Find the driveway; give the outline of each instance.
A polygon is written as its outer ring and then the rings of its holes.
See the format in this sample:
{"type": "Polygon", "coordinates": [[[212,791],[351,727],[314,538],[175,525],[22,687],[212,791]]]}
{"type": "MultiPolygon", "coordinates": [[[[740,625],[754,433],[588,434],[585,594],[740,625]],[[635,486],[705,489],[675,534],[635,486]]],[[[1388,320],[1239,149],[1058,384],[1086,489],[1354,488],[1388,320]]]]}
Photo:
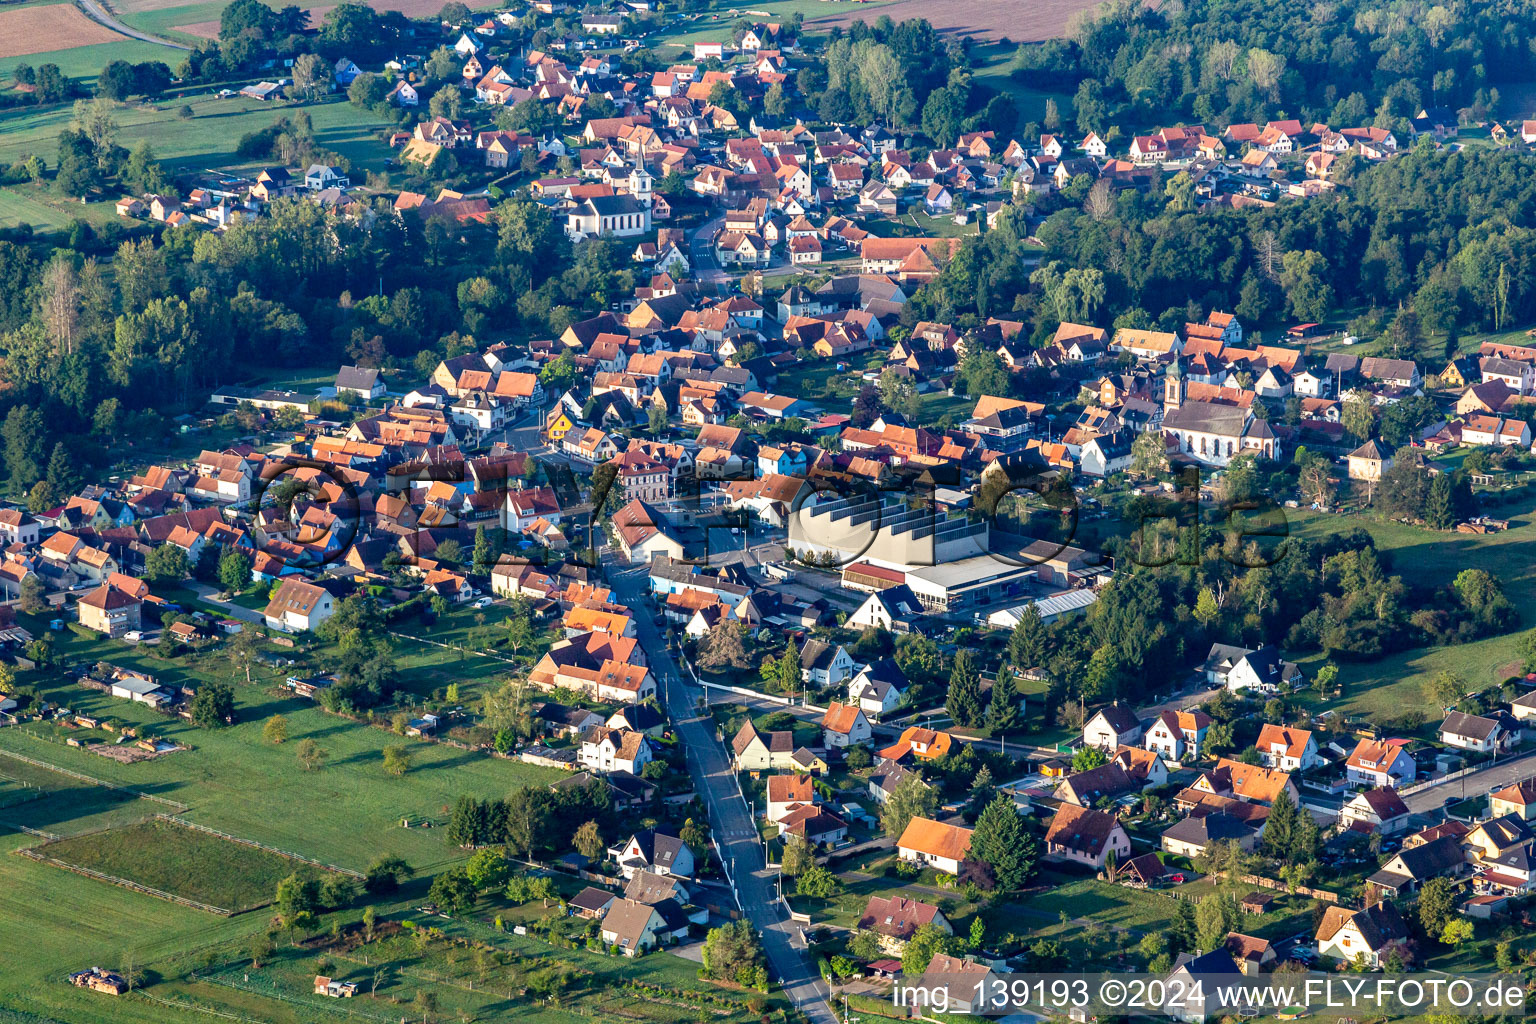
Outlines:
{"type": "MultiPolygon", "coordinates": [[[[663,703],[683,745],[695,788],[705,798],[716,844],[738,904],[760,936],[772,972],[792,1002],[816,1024],[836,1024],[836,1016],[827,1005],[825,988],[802,954],[804,941],[777,895],[778,871],[767,869],[759,836],[722,743],[715,738],[712,718],[699,716],[695,709],[701,690],[686,683],[650,616],[637,615],[638,638],[659,681],[663,703]]],[[[647,588],[648,569],[617,564],[610,549],[602,557],[606,577],[624,605],[641,608],[647,588]]]]}
{"type": "Polygon", "coordinates": [[[257,625],[265,625],[264,612],[231,602],[216,599],[214,595],[223,592],[218,588],[208,584],[188,580],[184,585],[198,595],[201,600],[224,611],[230,618],[257,625]]]}

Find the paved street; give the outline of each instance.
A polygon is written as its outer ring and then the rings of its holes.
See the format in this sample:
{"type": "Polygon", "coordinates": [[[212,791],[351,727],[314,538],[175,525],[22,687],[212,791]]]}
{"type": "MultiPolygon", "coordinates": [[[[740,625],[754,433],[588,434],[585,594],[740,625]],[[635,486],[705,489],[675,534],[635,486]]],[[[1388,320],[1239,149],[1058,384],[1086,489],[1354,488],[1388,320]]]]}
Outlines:
{"type": "Polygon", "coordinates": [[[1412,813],[1426,813],[1440,810],[1447,800],[1452,798],[1456,800],[1483,795],[1511,784],[1536,775],[1536,751],[1516,755],[1486,770],[1446,781],[1439,782],[1402,798],[1412,813]]]}
{"type": "Polygon", "coordinates": [[[758,834],[729,763],[724,746],[715,738],[712,721],[695,711],[701,689],[685,683],[665,642],[644,610],[647,569],[617,564],[611,552],[603,553],[606,576],[622,604],[638,610],[635,620],[651,670],[659,680],[665,706],[683,744],[695,785],[708,806],[714,835],[742,908],[760,936],[772,971],[791,1000],[817,1024],[836,1024],[836,1016],[828,1006],[825,988],[799,949],[799,928],[790,923],[787,911],[777,897],[777,870],[767,870],[758,834]]]}

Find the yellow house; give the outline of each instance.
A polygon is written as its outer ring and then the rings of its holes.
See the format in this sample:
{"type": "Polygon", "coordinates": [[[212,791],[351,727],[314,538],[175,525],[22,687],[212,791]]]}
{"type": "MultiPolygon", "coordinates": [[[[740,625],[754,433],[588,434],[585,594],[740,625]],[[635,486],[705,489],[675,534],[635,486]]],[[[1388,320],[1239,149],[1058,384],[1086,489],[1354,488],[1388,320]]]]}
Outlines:
{"type": "Polygon", "coordinates": [[[1457,360],[1451,359],[1439,374],[1441,385],[1446,388],[1462,388],[1473,382],[1468,380],[1457,360]]]}
{"type": "Polygon", "coordinates": [[[1489,797],[1489,813],[1491,818],[1501,818],[1507,815],[1516,815],[1522,819],[1529,821],[1536,816],[1536,778],[1527,779],[1491,793],[1489,797]]]}
{"type": "Polygon", "coordinates": [[[549,440],[557,442],[562,440],[575,425],[567,413],[562,408],[557,407],[546,424],[545,433],[549,440]]]}

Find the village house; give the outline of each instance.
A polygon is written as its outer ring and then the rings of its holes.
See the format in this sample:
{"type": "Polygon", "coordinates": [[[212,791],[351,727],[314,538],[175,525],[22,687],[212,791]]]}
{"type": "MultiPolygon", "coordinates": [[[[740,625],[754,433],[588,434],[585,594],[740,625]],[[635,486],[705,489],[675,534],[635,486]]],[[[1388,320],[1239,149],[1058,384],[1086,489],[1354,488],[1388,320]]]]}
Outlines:
{"type": "Polygon", "coordinates": [[[1084,745],[1110,751],[1124,745],[1138,743],[1143,737],[1143,727],[1132,707],[1117,702],[1097,711],[1084,726],[1082,737],[1084,745]]]}
{"type": "Polygon", "coordinates": [[[1359,793],[1343,805],[1339,820],[1344,826],[1364,831],[1372,831],[1385,835],[1393,835],[1407,830],[1410,812],[1394,788],[1378,788],[1359,793]]]}
{"type": "Polygon", "coordinates": [[[1188,759],[1197,759],[1200,755],[1200,748],[1211,722],[1210,717],[1201,711],[1162,711],[1145,734],[1144,747],[1157,753],[1167,760],[1177,762],[1188,759]]]}
{"type": "Polygon", "coordinates": [[[827,748],[843,749],[867,743],[873,734],[870,723],[861,709],[856,706],[834,701],[829,704],[821,722],[824,743],[827,748]]]}
{"type": "Polygon", "coordinates": [[[608,850],[609,855],[617,862],[625,879],[630,881],[639,871],[648,871],[656,875],[692,878],[695,868],[695,859],[692,851],[680,837],[657,827],[644,829],[631,835],[622,845],[608,850]]]}
{"type": "Polygon", "coordinates": [[[579,756],[580,764],[592,770],[603,773],[619,771],[638,776],[646,764],[653,760],[652,750],[643,733],[611,729],[603,727],[593,727],[583,736],[579,756]]]}
{"type": "Polygon", "coordinates": [[[906,678],[894,661],[887,658],[863,666],[849,683],[848,692],[848,701],[856,705],[870,718],[877,721],[884,715],[897,709],[907,688],[906,678]]]}
{"type": "Polygon", "coordinates": [[[1044,859],[1073,863],[1099,870],[1103,868],[1111,854],[1120,862],[1128,861],[1131,849],[1129,836],[1114,814],[1064,803],[1056,812],[1046,830],[1044,859]]]}
{"type": "Polygon", "coordinates": [[[1261,764],[1287,772],[1307,770],[1323,763],[1318,751],[1317,743],[1311,731],[1267,723],[1262,726],[1255,746],[1259,754],[1261,764]]]}
{"type": "Polygon", "coordinates": [[[264,612],[267,627],[287,632],[301,632],[315,629],[334,613],[334,601],[331,594],[323,588],[297,579],[284,579],[274,589],[264,612]]]}
{"type": "Polygon", "coordinates": [[[852,658],[841,644],[831,644],[818,640],[808,640],[801,650],[800,655],[802,681],[811,687],[822,688],[838,685],[852,678],[855,666],[852,658]]]}
{"type": "Polygon", "coordinates": [[[1350,784],[1375,788],[1395,788],[1414,780],[1417,770],[1413,758],[1400,744],[1367,739],[1361,739],[1346,759],[1346,778],[1350,784]]]}
{"type": "Polygon", "coordinates": [[[1318,954],[1349,963],[1360,957],[1369,968],[1380,967],[1393,946],[1407,942],[1409,935],[1407,925],[1391,902],[1383,902],[1362,910],[1356,910],[1341,906],[1328,906],[1315,934],[1315,942],[1318,954]]]}
{"type": "Polygon", "coordinates": [[[871,896],[857,924],[858,929],[876,934],[881,951],[897,957],[920,927],[930,925],[945,934],[953,935],[953,927],[938,907],[897,895],[891,897],[871,896]]]}
{"type": "Polygon", "coordinates": [[[932,866],[935,870],[958,877],[961,865],[968,857],[972,833],[971,829],[922,817],[916,815],[909,822],[897,842],[899,859],[923,866],[932,866]]]}

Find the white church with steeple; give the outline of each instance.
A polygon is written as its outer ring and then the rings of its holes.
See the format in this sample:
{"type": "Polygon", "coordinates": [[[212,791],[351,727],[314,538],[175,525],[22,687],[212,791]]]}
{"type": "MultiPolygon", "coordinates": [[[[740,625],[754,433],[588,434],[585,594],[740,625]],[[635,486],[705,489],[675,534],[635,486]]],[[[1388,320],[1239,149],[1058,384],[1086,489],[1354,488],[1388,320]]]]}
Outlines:
{"type": "Polygon", "coordinates": [[[1166,371],[1162,428],[1165,435],[1177,441],[1178,451],[1188,460],[1215,467],[1225,467],[1236,456],[1251,452],[1267,459],[1279,458],[1279,442],[1268,423],[1254,415],[1251,403],[1257,399],[1249,393],[1234,389],[1195,385],[1201,397],[1190,397],[1181,361],[1176,356],[1166,371]]]}

